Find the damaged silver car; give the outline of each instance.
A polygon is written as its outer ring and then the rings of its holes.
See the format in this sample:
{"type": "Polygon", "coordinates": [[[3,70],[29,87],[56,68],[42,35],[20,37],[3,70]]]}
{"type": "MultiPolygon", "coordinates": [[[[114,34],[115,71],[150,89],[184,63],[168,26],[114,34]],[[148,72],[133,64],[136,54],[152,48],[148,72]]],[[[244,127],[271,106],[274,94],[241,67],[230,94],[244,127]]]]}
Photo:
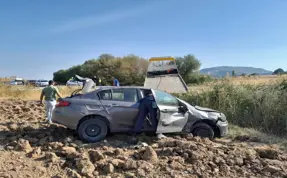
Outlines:
{"type": "MultiPolygon", "coordinates": [[[[228,128],[228,123],[224,114],[215,110],[192,105],[166,92],[160,90],[143,87],[102,87],[98,88],[93,91],[85,92],[82,94],[75,92],[69,97],[63,98],[59,100],[54,111],[52,121],[65,126],[76,131],[81,140],[85,142],[97,142],[105,138],[108,133],[128,133],[133,129],[138,116],[138,112],[139,100],[151,93],[154,95],[156,103],[158,107],[158,124],[156,133],[191,133],[196,136],[205,137],[212,139],[216,137],[221,137],[227,134],[228,128]]],[[[141,132],[154,132],[151,123],[147,117],[141,132]]],[[[91,83],[85,86],[92,86],[91,83]]]]}

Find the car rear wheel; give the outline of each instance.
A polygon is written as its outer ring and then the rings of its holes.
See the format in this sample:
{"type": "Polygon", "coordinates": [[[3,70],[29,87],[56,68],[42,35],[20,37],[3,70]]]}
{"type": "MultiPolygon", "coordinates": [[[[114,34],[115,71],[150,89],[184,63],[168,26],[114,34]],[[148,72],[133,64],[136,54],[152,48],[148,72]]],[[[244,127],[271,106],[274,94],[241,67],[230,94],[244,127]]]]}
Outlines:
{"type": "Polygon", "coordinates": [[[103,140],[106,136],[108,132],[108,127],[106,123],[100,119],[87,119],[80,124],[78,128],[78,135],[82,141],[91,143],[96,142],[103,140]]]}
{"type": "Polygon", "coordinates": [[[213,139],[215,134],[214,131],[214,130],[209,124],[205,123],[199,123],[195,125],[193,130],[192,133],[195,136],[197,136],[205,138],[213,139]]]}

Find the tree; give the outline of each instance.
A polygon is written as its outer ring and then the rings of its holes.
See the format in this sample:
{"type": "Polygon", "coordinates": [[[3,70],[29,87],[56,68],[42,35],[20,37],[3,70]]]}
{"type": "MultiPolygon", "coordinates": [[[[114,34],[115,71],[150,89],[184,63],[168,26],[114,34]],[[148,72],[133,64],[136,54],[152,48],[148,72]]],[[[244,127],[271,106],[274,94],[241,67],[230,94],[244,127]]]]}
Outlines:
{"type": "Polygon", "coordinates": [[[180,73],[180,74],[185,81],[187,81],[190,75],[195,72],[198,71],[201,65],[200,61],[194,56],[190,54],[183,57],[176,57],[176,62],[178,69],[180,73]]]}
{"type": "Polygon", "coordinates": [[[232,75],[234,78],[235,74],[235,71],[233,69],[232,71],[232,75]]]}
{"type": "MultiPolygon", "coordinates": [[[[77,74],[81,76],[90,78],[96,76],[102,80],[102,85],[112,85],[113,77],[117,78],[121,83],[123,85],[136,85],[140,86],[144,84],[146,74],[148,65],[148,60],[135,55],[129,55],[122,57],[116,57],[110,54],[101,54],[98,58],[94,59],[90,59],[86,61],[81,65],[74,66],[68,69],[58,71],[54,73],[54,79],[57,83],[62,84],[66,84],[67,80],[77,74]]],[[[192,55],[187,55],[183,57],[177,57],[176,62],[180,73],[186,83],[197,81],[202,82],[208,78],[195,75],[198,71],[201,64],[199,60],[192,55]]]]}
{"type": "Polygon", "coordinates": [[[281,68],[276,69],[273,73],[273,74],[277,75],[284,74],[284,70],[281,68]]]}

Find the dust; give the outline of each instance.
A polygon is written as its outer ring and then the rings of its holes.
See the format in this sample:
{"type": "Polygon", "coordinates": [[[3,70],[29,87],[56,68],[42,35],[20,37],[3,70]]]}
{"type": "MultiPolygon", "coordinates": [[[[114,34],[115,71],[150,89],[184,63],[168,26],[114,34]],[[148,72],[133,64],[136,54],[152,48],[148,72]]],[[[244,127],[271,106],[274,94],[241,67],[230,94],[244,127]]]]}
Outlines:
{"type": "Polygon", "coordinates": [[[49,177],[60,178],[68,177],[85,178],[94,177],[131,177],[157,178],[164,177],[187,177],[191,178],[196,177],[287,177],[287,155],[276,147],[267,145],[255,147],[248,145],[243,142],[221,141],[213,141],[190,136],[172,136],[168,138],[160,140],[156,140],[155,138],[142,135],[138,140],[142,142],[137,145],[132,145],[127,141],[131,139],[129,135],[114,135],[99,143],[87,144],[82,143],[76,136],[75,132],[58,125],[48,125],[45,121],[44,111],[43,107],[34,101],[5,100],[0,102],[0,177],[11,178],[31,177],[32,178],[49,177]]]}

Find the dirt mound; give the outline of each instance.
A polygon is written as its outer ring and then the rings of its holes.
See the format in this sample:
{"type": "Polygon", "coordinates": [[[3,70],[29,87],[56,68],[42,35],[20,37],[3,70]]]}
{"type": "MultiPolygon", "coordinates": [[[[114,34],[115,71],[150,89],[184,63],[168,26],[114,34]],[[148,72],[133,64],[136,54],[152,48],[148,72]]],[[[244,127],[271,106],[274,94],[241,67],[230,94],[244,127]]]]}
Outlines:
{"type": "Polygon", "coordinates": [[[49,125],[44,122],[44,114],[43,107],[32,101],[1,101],[0,106],[0,177],[81,177],[190,177],[282,177],[287,176],[287,155],[278,149],[270,146],[255,147],[249,146],[243,142],[229,142],[221,143],[190,136],[186,137],[174,136],[159,141],[152,137],[140,136],[139,139],[142,142],[137,145],[131,145],[125,140],[130,140],[129,135],[114,135],[99,143],[85,144],[78,140],[74,132],[58,125],[49,125]]]}

